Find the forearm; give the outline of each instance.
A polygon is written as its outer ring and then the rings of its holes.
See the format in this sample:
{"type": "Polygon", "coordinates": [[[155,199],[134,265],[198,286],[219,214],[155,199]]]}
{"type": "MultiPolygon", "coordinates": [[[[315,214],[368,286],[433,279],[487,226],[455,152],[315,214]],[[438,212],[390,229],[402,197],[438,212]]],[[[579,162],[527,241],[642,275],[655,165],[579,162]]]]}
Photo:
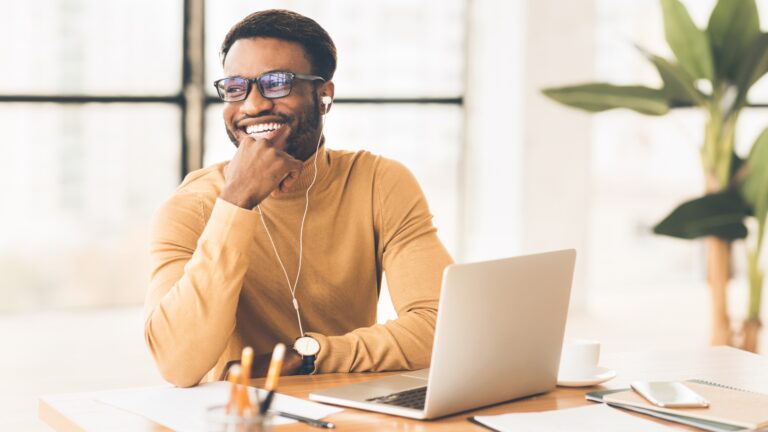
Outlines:
{"type": "Polygon", "coordinates": [[[433,341],[436,313],[436,309],[424,309],[407,312],[395,320],[365,328],[361,328],[341,336],[328,336],[310,333],[320,342],[321,348],[317,361],[317,373],[410,370],[425,368],[429,366],[433,341]]]}
{"type": "Polygon", "coordinates": [[[153,260],[157,262],[150,286],[145,308],[145,340],[164,378],[175,385],[184,386],[195,385],[213,367],[225,348],[235,328],[237,306],[243,279],[249,264],[248,248],[252,223],[242,209],[235,209],[231,204],[217,204],[191,256],[186,256],[177,245],[163,241],[153,242],[153,260]]]}
{"type": "Polygon", "coordinates": [[[162,375],[167,381],[180,386],[189,386],[197,384],[206,372],[211,369],[222,352],[234,329],[237,303],[245,267],[241,262],[243,257],[235,252],[218,250],[216,245],[202,243],[185,269],[185,274],[149,313],[145,322],[145,336],[146,342],[157,363],[162,375]],[[224,272],[213,268],[226,266],[229,270],[224,272]]]}

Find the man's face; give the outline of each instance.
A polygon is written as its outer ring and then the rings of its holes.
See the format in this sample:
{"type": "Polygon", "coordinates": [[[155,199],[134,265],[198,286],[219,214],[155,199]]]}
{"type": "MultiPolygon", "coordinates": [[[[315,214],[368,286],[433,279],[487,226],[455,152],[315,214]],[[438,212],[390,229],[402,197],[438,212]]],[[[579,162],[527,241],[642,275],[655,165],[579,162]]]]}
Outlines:
{"type": "MultiPolygon", "coordinates": [[[[287,96],[276,99],[265,99],[254,84],[245,101],[225,103],[223,117],[229,138],[237,146],[248,135],[256,139],[266,138],[276,149],[282,150],[297,159],[304,161],[315,151],[319,138],[319,117],[318,96],[312,81],[294,79],[291,93],[287,96]]],[[[311,65],[302,48],[299,44],[278,39],[260,37],[237,40],[231,47],[225,59],[224,68],[224,76],[238,76],[253,78],[270,71],[284,71],[302,74],[312,74],[311,65]]]]}

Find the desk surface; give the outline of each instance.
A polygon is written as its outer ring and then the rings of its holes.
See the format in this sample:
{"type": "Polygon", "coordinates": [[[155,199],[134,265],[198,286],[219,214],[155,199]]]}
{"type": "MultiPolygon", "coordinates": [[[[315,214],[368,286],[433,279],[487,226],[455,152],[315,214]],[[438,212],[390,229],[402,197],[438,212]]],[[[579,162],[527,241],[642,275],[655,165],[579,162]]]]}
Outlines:
{"type": "MultiPolygon", "coordinates": [[[[549,393],[456,415],[433,421],[419,421],[347,408],[341,413],[328,417],[341,430],[372,430],[447,431],[486,430],[465,420],[472,415],[490,415],[514,412],[535,412],[587,405],[584,395],[591,390],[627,387],[630,381],[637,380],[670,380],[703,379],[768,394],[768,358],[727,347],[715,347],[676,352],[638,353],[607,353],[602,356],[601,365],[617,370],[617,378],[602,386],[574,389],[559,387],[549,393]]],[[[108,430],[113,431],[166,431],[170,430],[141,417],[93,400],[88,395],[80,393],[42,398],[39,403],[39,417],[56,431],[108,430]]],[[[280,392],[305,399],[311,391],[366,380],[392,373],[368,373],[364,374],[335,374],[281,378],[280,392]]],[[[306,426],[298,424],[275,427],[279,431],[306,430],[306,426]]],[[[644,416],[643,417],[684,430],[696,430],[644,416]]],[[[261,386],[264,380],[253,380],[253,385],[261,386]]]]}

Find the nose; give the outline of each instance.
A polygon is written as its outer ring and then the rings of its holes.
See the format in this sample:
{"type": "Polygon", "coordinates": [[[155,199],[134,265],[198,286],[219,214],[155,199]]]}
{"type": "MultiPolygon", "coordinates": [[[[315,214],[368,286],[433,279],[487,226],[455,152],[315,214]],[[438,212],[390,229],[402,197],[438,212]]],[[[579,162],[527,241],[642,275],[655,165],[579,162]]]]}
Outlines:
{"type": "Polygon", "coordinates": [[[262,112],[272,110],[274,103],[271,99],[264,98],[259,91],[256,83],[250,83],[251,87],[247,97],[243,102],[241,106],[241,111],[251,116],[255,116],[262,112]]]}

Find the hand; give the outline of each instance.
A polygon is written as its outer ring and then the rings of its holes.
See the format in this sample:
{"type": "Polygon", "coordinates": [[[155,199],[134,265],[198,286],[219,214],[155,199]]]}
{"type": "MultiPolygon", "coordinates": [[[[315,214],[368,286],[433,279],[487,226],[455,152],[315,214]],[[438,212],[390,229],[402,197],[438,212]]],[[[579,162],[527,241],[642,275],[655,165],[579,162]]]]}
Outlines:
{"type": "Polygon", "coordinates": [[[303,166],[301,162],[284,152],[273,147],[270,142],[264,139],[255,140],[248,136],[241,141],[236,153],[225,170],[225,184],[220,195],[220,198],[238,206],[250,210],[271,194],[275,195],[287,191],[298,178],[303,166]]]}
{"type": "MultiPolygon", "coordinates": [[[[286,376],[299,374],[302,364],[302,358],[296,351],[291,348],[287,348],[285,354],[283,361],[283,366],[281,370],[281,375],[286,376]]],[[[255,357],[251,369],[251,375],[253,378],[266,376],[267,374],[272,355],[272,352],[255,357]]]]}

